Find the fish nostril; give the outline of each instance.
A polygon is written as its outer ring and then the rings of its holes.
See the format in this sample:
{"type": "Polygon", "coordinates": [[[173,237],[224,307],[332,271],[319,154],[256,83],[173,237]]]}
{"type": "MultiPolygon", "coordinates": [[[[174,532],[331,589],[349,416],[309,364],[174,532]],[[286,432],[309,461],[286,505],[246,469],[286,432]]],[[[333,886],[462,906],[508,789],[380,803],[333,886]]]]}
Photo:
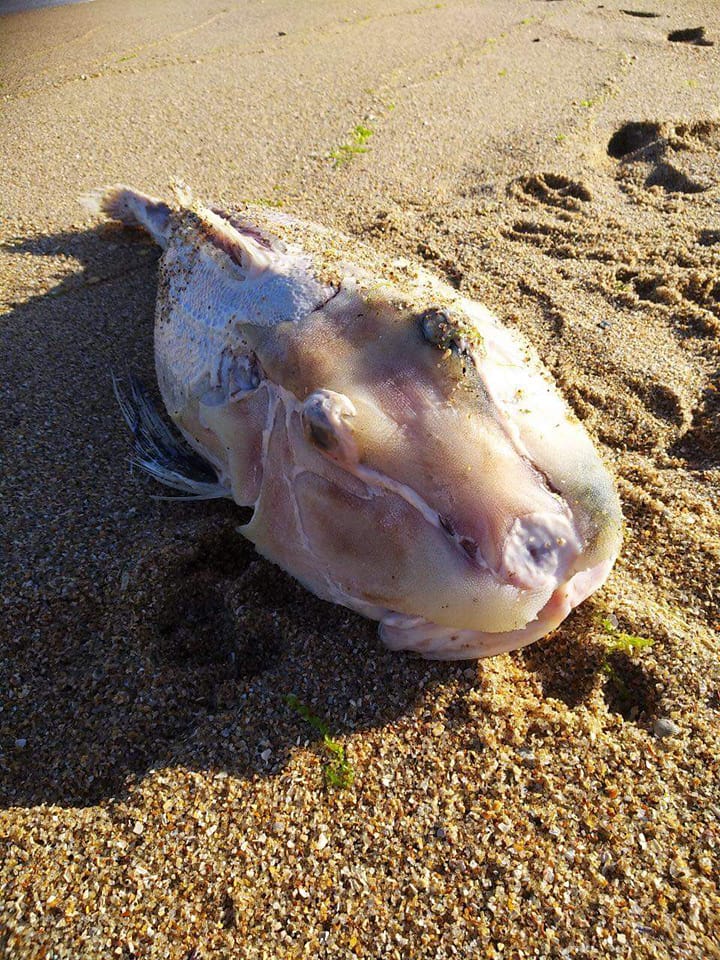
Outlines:
{"type": "Polygon", "coordinates": [[[475,559],[478,552],[478,543],[469,537],[461,537],[459,536],[453,523],[448,516],[438,515],[438,520],[441,527],[448,535],[452,539],[459,545],[470,559],[475,559]]]}
{"type": "Polygon", "coordinates": [[[464,537],[460,539],[460,545],[466,553],[471,559],[475,559],[478,552],[478,544],[472,539],[464,537]]]}
{"type": "Polygon", "coordinates": [[[442,515],[438,515],[439,522],[443,529],[447,532],[449,536],[454,537],[455,535],[455,530],[454,526],[452,522],[448,517],[442,515]]]}

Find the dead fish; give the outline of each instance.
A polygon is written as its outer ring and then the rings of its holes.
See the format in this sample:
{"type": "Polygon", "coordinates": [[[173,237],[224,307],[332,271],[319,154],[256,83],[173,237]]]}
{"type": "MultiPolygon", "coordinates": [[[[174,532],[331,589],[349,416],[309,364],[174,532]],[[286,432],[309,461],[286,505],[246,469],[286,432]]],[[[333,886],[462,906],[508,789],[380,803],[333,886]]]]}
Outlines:
{"type": "Polygon", "coordinates": [[[622,517],[615,485],[586,432],[563,401],[530,345],[488,311],[417,265],[380,257],[361,243],[275,210],[248,206],[232,213],[202,205],[181,187],[171,205],[120,185],[96,192],[90,201],[94,209],[126,224],[145,228],[163,248],[155,322],[155,357],[159,387],[168,414],[191,450],[164,424],[138,385],[120,396],[141,464],[157,479],[191,497],[229,497],[254,513],[240,530],[265,557],[284,568],[315,594],[380,621],[380,637],[390,647],[445,660],[482,657],[526,646],[556,628],[570,611],[604,583],[620,550],[622,517]]]}

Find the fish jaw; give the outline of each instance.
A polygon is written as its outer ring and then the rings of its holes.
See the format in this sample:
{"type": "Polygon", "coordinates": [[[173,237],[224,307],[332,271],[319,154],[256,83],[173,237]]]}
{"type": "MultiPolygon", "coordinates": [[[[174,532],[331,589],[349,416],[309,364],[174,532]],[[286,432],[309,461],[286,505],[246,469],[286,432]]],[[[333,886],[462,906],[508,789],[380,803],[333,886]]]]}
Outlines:
{"type": "Polygon", "coordinates": [[[378,630],[381,641],[391,650],[416,652],[427,659],[458,660],[483,658],[513,651],[529,645],[555,630],[575,607],[588,597],[605,582],[615,562],[615,558],[611,558],[576,574],[566,584],[556,589],[535,620],[517,630],[495,633],[470,630],[456,630],[431,623],[420,618],[411,618],[392,613],[383,618],[378,630]]]}
{"type": "Polygon", "coordinates": [[[263,478],[252,519],[242,530],[261,553],[289,571],[316,595],[381,621],[380,636],[388,646],[442,659],[486,656],[527,645],[557,627],[570,611],[603,583],[616,559],[612,556],[592,568],[572,572],[582,561],[582,548],[564,514],[531,515],[513,523],[502,554],[512,570],[500,575],[466,553],[446,531],[439,516],[411,489],[355,463],[355,470],[345,469],[328,455],[324,442],[319,451],[306,443],[303,428],[303,407],[292,394],[276,389],[263,432],[263,478]],[[533,549],[553,537],[564,542],[555,554],[533,549]]]}

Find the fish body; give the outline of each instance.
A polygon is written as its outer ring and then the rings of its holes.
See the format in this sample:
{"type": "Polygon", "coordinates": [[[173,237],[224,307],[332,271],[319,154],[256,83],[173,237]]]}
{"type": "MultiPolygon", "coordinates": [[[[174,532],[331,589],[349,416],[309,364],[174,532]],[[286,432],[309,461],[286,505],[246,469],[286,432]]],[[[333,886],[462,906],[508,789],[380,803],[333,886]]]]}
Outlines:
{"type": "Polygon", "coordinates": [[[546,634],[606,580],[620,547],[622,518],[615,486],[586,432],[567,407],[529,344],[490,313],[416,264],[383,259],[358,242],[274,210],[250,207],[229,213],[203,206],[181,191],[173,207],[124,186],[98,193],[95,206],[112,217],[145,227],[165,249],[161,262],[155,326],[155,354],[159,388],[172,422],[213,471],[201,481],[155,463],[154,475],[199,496],[227,495],[254,513],[241,530],[264,556],[283,567],[317,595],[380,621],[380,635],[388,646],[442,659],[477,658],[521,647],[546,634]]]}

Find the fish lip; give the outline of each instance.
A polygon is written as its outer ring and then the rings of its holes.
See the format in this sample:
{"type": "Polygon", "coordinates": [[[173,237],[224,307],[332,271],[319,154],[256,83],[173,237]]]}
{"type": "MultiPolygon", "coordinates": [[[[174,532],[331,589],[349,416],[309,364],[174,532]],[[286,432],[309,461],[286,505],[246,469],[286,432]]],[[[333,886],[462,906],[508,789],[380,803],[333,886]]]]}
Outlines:
{"type": "Polygon", "coordinates": [[[526,514],[515,519],[506,536],[502,546],[500,564],[496,575],[510,585],[524,590],[537,590],[567,579],[567,575],[581,555],[583,546],[572,517],[568,512],[555,512],[546,511],[526,514]]]}
{"type": "Polygon", "coordinates": [[[606,560],[602,561],[590,568],[576,572],[566,585],[570,605],[570,609],[574,609],[601,586],[607,579],[617,559],[617,553],[606,560]]]}

